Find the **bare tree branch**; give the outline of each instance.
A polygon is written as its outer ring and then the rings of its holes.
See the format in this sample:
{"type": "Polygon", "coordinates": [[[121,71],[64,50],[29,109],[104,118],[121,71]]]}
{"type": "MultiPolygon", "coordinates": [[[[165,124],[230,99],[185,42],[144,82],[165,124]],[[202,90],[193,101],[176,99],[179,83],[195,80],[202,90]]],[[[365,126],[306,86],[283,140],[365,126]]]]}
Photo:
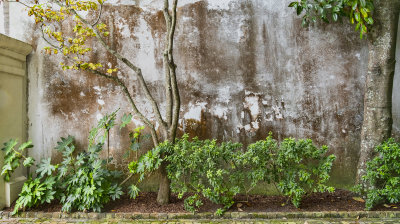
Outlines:
{"type": "Polygon", "coordinates": [[[170,71],[169,66],[169,59],[168,55],[169,45],[168,46],[169,40],[169,36],[171,24],[171,17],[169,13],[169,2],[168,0],[164,0],[164,9],[163,11],[166,24],[166,29],[167,31],[165,39],[165,48],[163,56],[163,62],[165,77],[166,102],[166,121],[169,129],[171,127],[172,123],[172,118],[173,100],[172,96],[171,79],[170,71]]]}
{"type": "Polygon", "coordinates": [[[48,44],[52,47],[61,51],[62,51],[62,48],[55,45],[48,40],[45,36],[43,28],[44,24],[42,24],[40,28],[41,30],[42,37],[47,43],[48,44]]]}
{"type": "Polygon", "coordinates": [[[101,2],[100,5],[99,14],[96,20],[93,24],[91,24],[93,27],[99,22],[102,15],[103,4],[101,2]]]}
{"type": "MultiPolygon", "coordinates": [[[[95,34],[97,39],[106,50],[117,58],[117,59],[121,61],[134,71],[134,73],[137,77],[144,91],[146,97],[150,102],[152,106],[153,111],[157,120],[160,124],[161,128],[162,126],[164,130],[168,129],[166,124],[162,118],[159,108],[156,102],[151,94],[145,81],[142,72],[140,68],[136,66],[127,59],[117,52],[110,47],[101,36],[101,35],[96,28],[92,26],[92,25],[73,9],[69,10],[87,26],[92,29],[95,34]]],[[[62,3],[57,0],[55,0],[58,5],[63,6],[62,3]]]]}
{"type": "MultiPolygon", "coordinates": [[[[20,1],[11,1],[3,0],[9,2],[18,3],[23,5],[28,8],[32,8],[32,6],[30,6],[20,1]]],[[[1,4],[1,0],[0,2],[1,4]]]]}
{"type": "MultiPolygon", "coordinates": [[[[173,138],[176,134],[176,132],[178,125],[179,118],[180,102],[180,98],[178,86],[176,76],[176,66],[174,62],[173,52],[173,48],[174,40],[173,41],[176,26],[177,14],[178,13],[176,13],[178,0],[173,0],[172,13],[172,20],[170,29],[169,34],[169,39],[168,46],[169,44],[168,53],[169,64],[170,70],[170,74],[172,87],[173,101],[174,99],[173,110],[173,115],[172,124],[170,128],[171,135],[173,138]]],[[[174,138],[169,140],[174,141],[174,138]]]]}
{"type": "Polygon", "coordinates": [[[154,146],[156,146],[159,144],[156,132],[155,127],[138,109],[131,95],[124,82],[116,76],[108,75],[97,70],[90,69],[88,70],[94,74],[104,77],[113,81],[123,88],[123,91],[128,98],[131,105],[133,109],[135,115],[139,117],[139,119],[143,122],[150,128],[152,137],[153,139],[154,146]]]}

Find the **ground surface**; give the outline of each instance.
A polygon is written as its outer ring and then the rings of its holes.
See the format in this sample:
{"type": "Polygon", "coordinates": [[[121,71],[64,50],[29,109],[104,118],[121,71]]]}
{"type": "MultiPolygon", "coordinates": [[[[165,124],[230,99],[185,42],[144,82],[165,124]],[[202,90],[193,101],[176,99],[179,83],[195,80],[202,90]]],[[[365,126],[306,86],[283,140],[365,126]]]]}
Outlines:
{"type": "MultiPolygon", "coordinates": [[[[279,196],[267,196],[255,195],[249,196],[248,201],[245,195],[240,195],[235,198],[236,203],[229,211],[236,212],[290,212],[313,211],[364,211],[364,203],[357,200],[354,194],[348,191],[342,190],[336,190],[336,192],[331,194],[325,193],[318,193],[307,196],[302,202],[300,209],[295,208],[285,197],[279,196]]],[[[113,213],[178,213],[185,212],[183,205],[183,199],[179,199],[175,196],[171,196],[171,203],[167,205],[163,206],[158,205],[156,201],[157,193],[141,193],[136,200],[131,199],[126,196],[116,201],[112,201],[105,206],[102,212],[113,213]]],[[[56,212],[60,211],[62,206],[59,203],[55,202],[51,204],[46,204],[37,208],[34,208],[27,211],[56,212]]],[[[203,199],[204,205],[200,208],[199,212],[214,212],[219,206],[203,199]]],[[[373,210],[400,211],[400,205],[391,205],[381,206],[373,210]]],[[[11,208],[3,210],[6,211],[11,211],[11,208]]]]}
{"type": "Polygon", "coordinates": [[[362,219],[364,220],[344,219],[337,220],[329,219],[296,219],[256,220],[217,220],[213,219],[191,220],[172,220],[166,221],[144,220],[134,220],[126,221],[113,219],[103,220],[94,220],[90,221],[86,220],[71,220],[55,219],[51,220],[35,219],[26,219],[24,220],[6,220],[0,221],[0,223],[30,223],[59,224],[86,223],[91,224],[106,223],[110,224],[119,223],[150,224],[172,223],[175,224],[201,224],[205,223],[224,224],[232,223],[237,224],[299,224],[398,224],[400,221],[399,219],[362,219]]]}

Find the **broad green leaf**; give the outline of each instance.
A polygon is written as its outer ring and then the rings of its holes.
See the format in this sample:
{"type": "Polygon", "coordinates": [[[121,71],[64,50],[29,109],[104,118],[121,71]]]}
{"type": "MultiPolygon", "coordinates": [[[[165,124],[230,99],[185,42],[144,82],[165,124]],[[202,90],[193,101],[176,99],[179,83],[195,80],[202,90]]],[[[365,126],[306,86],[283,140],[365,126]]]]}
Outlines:
{"type": "Polygon", "coordinates": [[[34,147],[33,146],[32,142],[30,139],[29,141],[24,143],[20,145],[19,150],[22,151],[25,149],[30,148],[34,147]]]}
{"type": "Polygon", "coordinates": [[[57,146],[54,148],[57,150],[62,152],[62,151],[66,150],[66,148],[72,144],[74,140],[74,137],[69,135],[67,138],[61,137],[61,141],[57,142],[57,146]]]}
{"type": "Polygon", "coordinates": [[[35,160],[31,157],[27,157],[24,161],[23,164],[25,167],[29,167],[33,165],[35,160]]]}
{"type": "Polygon", "coordinates": [[[120,126],[120,130],[121,129],[123,128],[131,122],[133,116],[130,114],[124,114],[122,118],[122,122],[120,126]]]}
{"type": "Polygon", "coordinates": [[[54,170],[55,172],[56,167],[55,166],[51,164],[51,158],[47,158],[49,159],[42,159],[41,163],[36,167],[38,167],[36,171],[36,172],[40,177],[44,177],[46,175],[51,175],[54,170]]]}

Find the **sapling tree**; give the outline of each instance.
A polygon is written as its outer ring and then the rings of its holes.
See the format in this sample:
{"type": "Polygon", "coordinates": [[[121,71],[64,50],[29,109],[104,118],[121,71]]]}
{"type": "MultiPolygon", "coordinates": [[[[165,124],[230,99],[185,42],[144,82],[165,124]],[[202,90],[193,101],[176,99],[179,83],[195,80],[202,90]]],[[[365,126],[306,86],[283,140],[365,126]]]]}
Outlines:
{"type": "Polygon", "coordinates": [[[369,52],[368,71],[366,75],[366,79],[364,101],[364,117],[361,134],[361,143],[357,173],[357,182],[362,183],[362,177],[366,172],[367,162],[372,159],[374,152],[374,147],[389,138],[391,134],[392,124],[392,97],[393,81],[395,66],[395,57],[396,43],[400,6],[400,0],[395,0],[302,0],[291,3],[289,6],[295,8],[298,15],[303,13],[303,24],[306,25],[310,22],[314,22],[321,20],[326,22],[335,21],[339,21],[343,17],[348,17],[351,23],[355,25],[355,29],[359,30],[361,38],[366,34],[368,42],[369,52]]]}
{"type": "MultiPolygon", "coordinates": [[[[173,55],[174,43],[174,37],[177,19],[177,8],[178,0],[164,0],[163,12],[166,28],[163,56],[163,69],[165,81],[166,113],[162,114],[158,103],[150,91],[140,67],[112,47],[108,36],[113,35],[108,29],[108,25],[102,22],[103,0],[52,0],[48,1],[36,0],[33,4],[23,1],[18,1],[27,7],[28,15],[33,17],[40,28],[44,39],[48,45],[44,51],[50,55],[60,55],[67,61],[61,64],[63,70],[76,70],[87,71],[101,77],[109,80],[120,87],[131,105],[134,117],[141,120],[146,126],[150,130],[154,146],[158,145],[160,141],[168,140],[172,143],[175,139],[179,118],[180,98],[176,75],[176,66],[173,55]],[[127,86],[128,85],[123,77],[132,74],[136,77],[146,99],[150,104],[156,120],[152,120],[139,109],[127,86]],[[95,59],[89,56],[93,53],[93,46],[100,47],[120,63],[128,67],[130,71],[123,71],[116,67],[110,67],[108,61],[103,59],[95,59]],[[65,22],[69,23],[69,27],[61,25],[65,22]],[[117,71],[121,71],[121,75],[117,76],[117,71]],[[73,30],[67,30],[70,26],[73,30]],[[159,126],[159,130],[155,129],[159,126]]],[[[164,163],[159,170],[161,175],[160,184],[157,200],[161,205],[169,202],[170,189],[164,163]]]]}

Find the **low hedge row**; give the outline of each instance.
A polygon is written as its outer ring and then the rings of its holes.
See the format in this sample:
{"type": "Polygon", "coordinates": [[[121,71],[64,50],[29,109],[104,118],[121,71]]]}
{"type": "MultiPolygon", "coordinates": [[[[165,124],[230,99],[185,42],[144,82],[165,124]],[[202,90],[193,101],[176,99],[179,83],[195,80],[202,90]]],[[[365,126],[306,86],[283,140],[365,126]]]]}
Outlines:
{"type": "MultiPolygon", "coordinates": [[[[328,146],[316,147],[311,140],[287,138],[280,143],[273,139],[271,133],[266,139],[254,143],[245,148],[240,143],[224,142],[219,144],[214,140],[189,139],[187,134],[173,142],[165,141],[143,155],[137,160],[131,162],[128,167],[132,175],[138,175],[139,182],[158,169],[164,162],[171,184],[171,190],[182,197],[188,192],[192,193],[190,197],[186,197],[184,204],[186,210],[194,212],[202,205],[202,196],[217,204],[223,205],[215,213],[221,215],[234,204],[234,196],[240,192],[248,194],[259,182],[266,182],[273,185],[297,207],[301,206],[301,199],[307,194],[314,192],[333,192],[334,188],[326,184],[330,177],[330,172],[335,156],[327,154],[328,146]]],[[[118,199],[123,193],[122,184],[119,184],[122,172],[109,170],[108,164],[112,158],[101,159],[99,155],[102,150],[111,128],[115,126],[116,112],[106,116],[90,131],[88,149],[77,153],[73,137],[62,138],[55,148],[63,155],[63,161],[58,164],[52,164],[50,159],[45,159],[36,165],[35,175],[30,175],[23,187],[15,206],[14,212],[39,205],[57,199],[63,204],[62,211],[100,211],[107,202],[118,199]]],[[[392,203],[400,202],[400,145],[391,139],[376,148],[378,156],[368,164],[368,170],[364,180],[370,184],[357,187],[359,193],[366,196],[366,208],[370,209],[376,204],[388,201],[392,203]]],[[[30,141],[19,145],[15,139],[4,143],[5,162],[1,173],[7,182],[12,172],[22,164],[27,167],[33,166],[35,162],[33,158],[25,156],[25,151],[33,146],[30,141]]],[[[136,128],[131,134],[131,151],[137,151],[140,147],[139,142],[143,128],[136,128]]],[[[128,194],[134,199],[140,190],[135,183],[128,188],[128,194]]],[[[128,124],[124,120],[122,126],[128,124]]]]}

